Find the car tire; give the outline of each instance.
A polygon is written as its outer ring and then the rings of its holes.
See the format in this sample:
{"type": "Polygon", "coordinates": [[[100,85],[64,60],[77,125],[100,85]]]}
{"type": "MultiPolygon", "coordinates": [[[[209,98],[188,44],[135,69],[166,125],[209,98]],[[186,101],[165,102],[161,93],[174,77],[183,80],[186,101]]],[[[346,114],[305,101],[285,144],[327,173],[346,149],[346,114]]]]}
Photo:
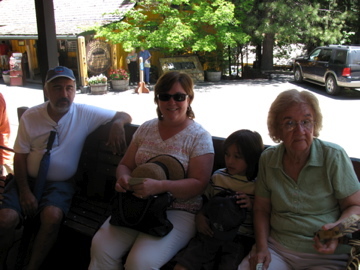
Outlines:
{"type": "Polygon", "coordinates": [[[296,67],[294,73],[294,78],[295,82],[299,83],[303,82],[303,77],[301,71],[299,67],[296,67]]]}
{"type": "Polygon", "coordinates": [[[329,75],[326,79],[325,86],[326,92],[331,95],[338,95],[340,93],[341,89],[341,87],[339,87],[334,76],[333,75],[329,75]]]}

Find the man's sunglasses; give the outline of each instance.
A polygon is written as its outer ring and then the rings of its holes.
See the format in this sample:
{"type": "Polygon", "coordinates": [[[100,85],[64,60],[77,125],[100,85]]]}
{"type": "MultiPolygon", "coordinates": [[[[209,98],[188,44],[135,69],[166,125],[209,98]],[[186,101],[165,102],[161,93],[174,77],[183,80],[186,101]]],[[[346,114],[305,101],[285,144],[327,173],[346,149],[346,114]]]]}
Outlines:
{"type": "Polygon", "coordinates": [[[169,101],[172,97],[174,101],[181,102],[185,100],[188,96],[187,94],[179,93],[174,94],[174,95],[163,93],[162,94],[158,94],[157,97],[160,101],[169,101]]]}

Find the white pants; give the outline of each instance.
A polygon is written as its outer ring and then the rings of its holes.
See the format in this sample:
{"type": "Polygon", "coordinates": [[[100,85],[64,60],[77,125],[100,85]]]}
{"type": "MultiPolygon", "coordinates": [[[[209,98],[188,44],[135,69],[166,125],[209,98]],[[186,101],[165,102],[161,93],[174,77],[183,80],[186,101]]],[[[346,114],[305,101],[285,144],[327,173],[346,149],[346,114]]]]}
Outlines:
{"type": "MultiPolygon", "coordinates": [[[[275,239],[270,238],[268,242],[269,249],[271,256],[271,261],[269,266],[266,270],[311,270],[341,270],[345,269],[349,256],[346,254],[333,255],[335,254],[328,255],[326,254],[306,253],[296,252],[285,248],[274,240],[275,239]]],[[[247,255],[241,263],[238,268],[238,270],[250,270],[249,259],[247,255]]]]}
{"type": "Polygon", "coordinates": [[[142,233],[132,229],[124,227],[114,226],[109,223],[110,218],[108,218],[93,238],[91,249],[91,260],[89,270],[105,270],[117,269],[136,270],[159,269],[171,259],[180,249],[184,247],[195,234],[196,230],[194,216],[196,215],[183,211],[175,210],[168,210],[167,216],[174,226],[171,232],[167,235],[163,237],[157,237],[142,233]],[[124,267],[121,258],[129,251],[124,267]]]}

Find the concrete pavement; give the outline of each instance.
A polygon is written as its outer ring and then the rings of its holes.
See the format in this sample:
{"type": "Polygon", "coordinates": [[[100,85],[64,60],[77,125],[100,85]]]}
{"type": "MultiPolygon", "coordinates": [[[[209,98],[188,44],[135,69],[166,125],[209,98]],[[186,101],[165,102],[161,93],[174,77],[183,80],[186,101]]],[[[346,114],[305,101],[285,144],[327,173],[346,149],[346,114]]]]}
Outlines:
{"type": "MultiPolygon", "coordinates": [[[[212,83],[208,82],[200,83],[195,86],[195,97],[192,107],[196,116],[195,120],[201,124],[214,136],[226,137],[235,130],[242,129],[255,130],[260,133],[265,144],[274,145],[269,137],[266,124],[268,110],[272,102],[280,92],[289,89],[308,90],[312,92],[318,97],[324,118],[322,131],[319,138],[339,144],[344,148],[350,156],[360,158],[360,131],[358,117],[360,113],[360,92],[347,90],[339,97],[330,97],[324,93],[323,88],[306,84],[302,85],[294,84],[291,76],[281,75],[270,80],[264,79],[227,81],[212,83]]],[[[134,124],[140,124],[145,121],[156,117],[156,107],[154,103],[153,90],[148,94],[135,94],[133,88],[123,92],[110,92],[104,95],[91,95],[78,92],[75,98],[75,102],[95,105],[101,107],[128,112],[132,116],[134,124]]],[[[31,107],[44,101],[41,85],[37,84],[29,84],[23,87],[13,86],[6,86],[0,78],[0,91],[6,99],[11,126],[11,143],[13,143],[18,128],[17,108],[23,106],[31,107]]]]}

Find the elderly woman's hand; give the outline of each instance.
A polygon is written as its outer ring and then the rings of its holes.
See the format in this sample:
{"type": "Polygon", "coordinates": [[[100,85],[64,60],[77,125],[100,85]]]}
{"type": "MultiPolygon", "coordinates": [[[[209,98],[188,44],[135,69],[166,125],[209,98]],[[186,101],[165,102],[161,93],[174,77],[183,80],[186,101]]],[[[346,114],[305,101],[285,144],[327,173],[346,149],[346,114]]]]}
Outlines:
{"type": "Polygon", "coordinates": [[[314,238],[315,243],[314,244],[314,248],[319,252],[325,254],[332,254],[334,253],[336,248],[337,248],[338,243],[338,239],[335,239],[335,238],[327,240],[323,242],[321,242],[317,235],[314,238]]]}
{"type": "Polygon", "coordinates": [[[262,263],[262,269],[265,270],[267,269],[270,263],[271,259],[271,255],[268,249],[261,250],[257,250],[255,244],[252,248],[252,249],[248,256],[250,267],[251,270],[257,270],[256,268],[259,263],[262,263]]]}

